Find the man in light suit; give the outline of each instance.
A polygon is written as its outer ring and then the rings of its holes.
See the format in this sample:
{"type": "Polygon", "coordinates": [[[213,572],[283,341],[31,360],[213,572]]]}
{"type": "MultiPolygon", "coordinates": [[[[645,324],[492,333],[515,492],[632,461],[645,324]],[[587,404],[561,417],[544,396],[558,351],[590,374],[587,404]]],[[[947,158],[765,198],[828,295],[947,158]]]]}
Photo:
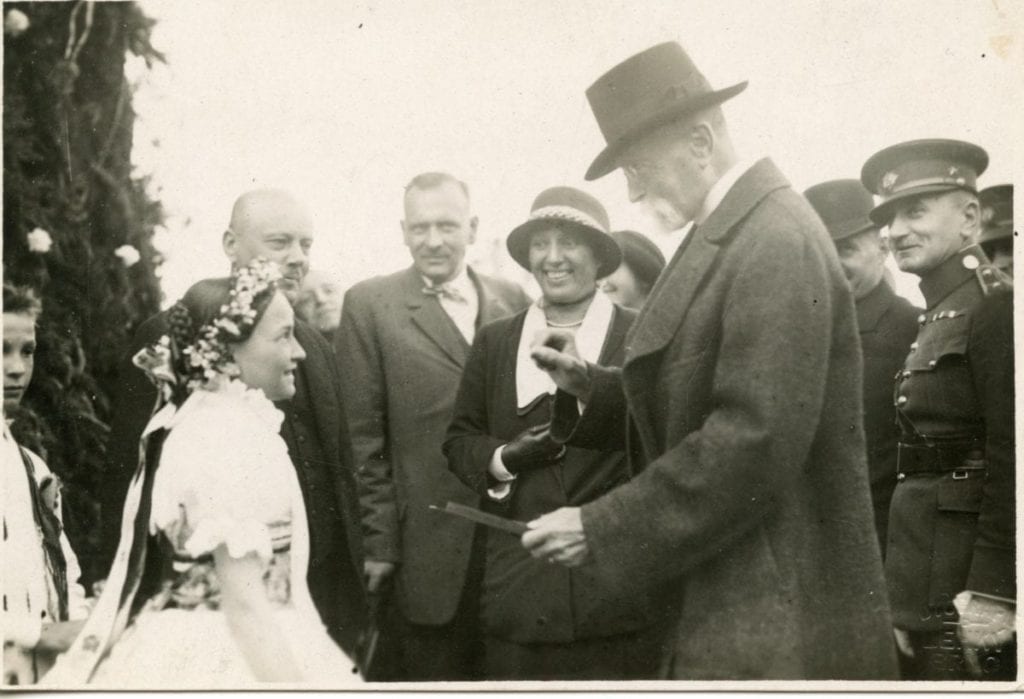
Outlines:
{"type": "Polygon", "coordinates": [[[719,104],[742,91],[745,82],[716,92],[677,43],[665,43],[633,56],[598,79],[586,94],[608,144],[586,174],[591,180],[620,167],[625,171],[631,201],[649,205],[671,230],[695,223],[657,283],[630,334],[621,371],[580,361],[571,336],[552,329],[541,335],[532,355],[558,385],[552,435],[578,447],[621,448],[627,439],[636,474],[630,482],[581,507],[565,507],[534,520],[521,540],[534,556],[562,565],[590,565],[640,594],[662,593],[672,627],[666,640],[661,676],[676,679],[883,679],[897,676],[894,646],[888,627],[890,615],[869,494],[861,409],[861,367],[854,303],[833,246],[818,217],[769,159],[744,163],[733,146],[719,104]]]}
{"type": "MultiPolygon", "coordinates": [[[[359,506],[344,408],[341,401],[337,368],[330,346],[313,327],[297,319],[294,336],[307,354],[296,370],[296,396],[275,405],[285,414],[281,429],[302,490],[310,532],[310,562],[307,579],[311,596],[329,632],[350,656],[361,662],[362,643],[367,621],[366,599],[363,585],[359,506]]],[[[270,188],[247,192],[237,199],[221,245],[232,267],[263,257],[278,264],[283,277],[279,287],[293,304],[309,266],[309,254],[313,239],[312,221],[304,205],[287,192],[270,188]]],[[[141,324],[121,365],[113,419],[107,445],[107,464],[102,515],[107,553],[112,560],[118,542],[125,495],[138,462],[139,440],[156,400],[156,388],[130,360],[140,348],[157,340],[167,332],[167,314],[160,313],[141,324]]]]}
{"type": "Polygon", "coordinates": [[[397,603],[397,628],[391,628],[399,647],[401,676],[379,676],[383,679],[424,680],[466,680],[478,677],[480,648],[476,608],[482,571],[482,540],[471,523],[445,517],[428,508],[451,501],[476,506],[480,497],[449,472],[441,447],[451,416],[460,378],[477,327],[525,308],[530,300],[518,286],[471,271],[464,262],[466,247],[474,241],[478,219],[471,215],[467,186],[447,173],[425,173],[414,178],[405,190],[402,232],[414,264],[403,271],[358,283],[346,293],[336,345],[361,491],[367,586],[371,593],[378,592],[387,578],[394,576],[394,597],[397,603]]]}

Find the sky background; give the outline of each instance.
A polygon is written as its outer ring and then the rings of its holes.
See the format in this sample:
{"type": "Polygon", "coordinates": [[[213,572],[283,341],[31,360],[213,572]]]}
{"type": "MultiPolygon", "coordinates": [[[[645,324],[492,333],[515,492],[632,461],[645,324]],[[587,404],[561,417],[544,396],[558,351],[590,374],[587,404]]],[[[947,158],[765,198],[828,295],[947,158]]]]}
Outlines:
{"type": "MultiPolygon", "coordinates": [[[[564,183],[591,191],[608,207],[613,227],[650,232],[648,221],[628,202],[621,172],[587,184],[582,175],[604,144],[583,93],[600,74],[627,57],[660,41],[679,40],[716,89],[749,79],[749,89],[724,106],[731,133],[744,158],[770,155],[799,191],[826,179],[858,176],[863,163],[874,151],[898,141],[927,137],[961,138],[983,145],[992,159],[981,186],[1011,181],[1021,121],[1023,3],[1006,0],[775,0],[771,3],[633,0],[599,2],[462,0],[339,3],[334,0],[168,2],[142,1],[146,13],[158,20],[151,41],[169,60],[150,72],[133,60],[128,73],[138,83],[135,161],[139,172],[150,174],[170,217],[155,241],[167,258],[161,272],[166,304],[172,303],[194,280],[227,272],[219,242],[234,198],[249,187],[284,186],[308,202],[317,226],[312,265],[332,272],[345,286],[410,264],[399,229],[403,185],[421,170],[446,170],[468,182],[481,231],[469,258],[481,267],[523,281],[529,278],[504,253],[504,236],[525,218],[536,193],[564,183]]],[[[917,301],[916,278],[897,274],[897,290],[917,301]]],[[[671,253],[674,237],[654,234],[655,240],[671,253]]]]}

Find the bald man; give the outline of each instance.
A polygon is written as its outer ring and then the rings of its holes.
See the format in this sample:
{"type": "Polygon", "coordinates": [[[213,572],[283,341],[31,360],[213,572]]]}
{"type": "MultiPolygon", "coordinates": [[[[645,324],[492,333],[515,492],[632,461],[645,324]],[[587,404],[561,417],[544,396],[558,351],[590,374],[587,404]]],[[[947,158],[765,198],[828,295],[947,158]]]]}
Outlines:
{"type": "MultiPolygon", "coordinates": [[[[367,621],[362,575],[363,560],[358,507],[347,424],[339,392],[338,370],[330,346],[314,328],[297,319],[294,334],[307,355],[296,371],[296,394],[292,400],[275,403],[285,415],[281,430],[303,491],[310,532],[310,564],[307,577],[311,595],[329,632],[350,656],[357,659],[359,640],[367,621]]],[[[245,193],[234,203],[230,223],[222,238],[222,248],[233,269],[261,256],[278,264],[282,275],[281,289],[294,305],[309,267],[309,254],[313,241],[313,226],[307,208],[288,192],[264,188],[245,193]]],[[[141,325],[121,365],[119,385],[107,448],[108,456],[102,510],[104,552],[110,561],[117,548],[124,497],[137,465],[139,439],[156,399],[155,388],[130,360],[137,350],[166,333],[166,316],[162,312],[141,325]]]]}

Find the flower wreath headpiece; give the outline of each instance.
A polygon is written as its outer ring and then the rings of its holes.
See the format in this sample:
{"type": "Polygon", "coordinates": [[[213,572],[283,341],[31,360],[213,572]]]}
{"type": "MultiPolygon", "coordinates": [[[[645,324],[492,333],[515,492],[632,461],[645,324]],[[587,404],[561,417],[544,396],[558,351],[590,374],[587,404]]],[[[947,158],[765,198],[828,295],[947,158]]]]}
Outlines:
{"type": "Polygon", "coordinates": [[[277,283],[281,276],[277,266],[260,257],[248,265],[235,270],[232,275],[228,302],[222,305],[215,317],[197,330],[188,308],[179,300],[169,311],[170,332],[161,337],[158,342],[142,349],[133,358],[133,363],[146,372],[162,391],[163,398],[179,404],[197,388],[208,387],[225,378],[230,379],[236,378],[241,374],[228,343],[238,343],[248,338],[257,320],[257,304],[276,291],[277,283]]]}

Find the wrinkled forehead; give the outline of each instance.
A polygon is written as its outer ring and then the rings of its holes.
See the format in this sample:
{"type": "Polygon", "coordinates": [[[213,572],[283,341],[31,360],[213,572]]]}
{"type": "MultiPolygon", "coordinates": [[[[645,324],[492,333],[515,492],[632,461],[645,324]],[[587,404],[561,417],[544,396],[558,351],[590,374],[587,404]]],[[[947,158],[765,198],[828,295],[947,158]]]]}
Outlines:
{"type": "Polygon", "coordinates": [[[445,182],[435,186],[424,188],[411,188],[405,193],[403,201],[405,214],[407,220],[419,219],[430,220],[441,217],[450,216],[465,216],[469,214],[470,205],[468,197],[457,184],[450,182],[445,182]]]}
{"type": "Polygon", "coordinates": [[[319,270],[312,270],[304,277],[302,288],[304,292],[308,291],[310,292],[315,289],[326,290],[335,290],[341,287],[340,281],[331,274],[327,272],[319,270]]]}
{"type": "Polygon", "coordinates": [[[232,222],[232,228],[236,234],[246,237],[256,237],[260,238],[275,234],[287,234],[305,238],[313,238],[313,226],[311,218],[305,208],[287,200],[266,200],[252,203],[239,213],[232,222]]]}
{"type": "Polygon", "coordinates": [[[937,193],[925,193],[908,196],[892,203],[893,214],[905,213],[915,208],[923,208],[927,210],[952,209],[957,208],[963,203],[972,199],[976,200],[976,196],[966,190],[955,189],[937,193]]]}

